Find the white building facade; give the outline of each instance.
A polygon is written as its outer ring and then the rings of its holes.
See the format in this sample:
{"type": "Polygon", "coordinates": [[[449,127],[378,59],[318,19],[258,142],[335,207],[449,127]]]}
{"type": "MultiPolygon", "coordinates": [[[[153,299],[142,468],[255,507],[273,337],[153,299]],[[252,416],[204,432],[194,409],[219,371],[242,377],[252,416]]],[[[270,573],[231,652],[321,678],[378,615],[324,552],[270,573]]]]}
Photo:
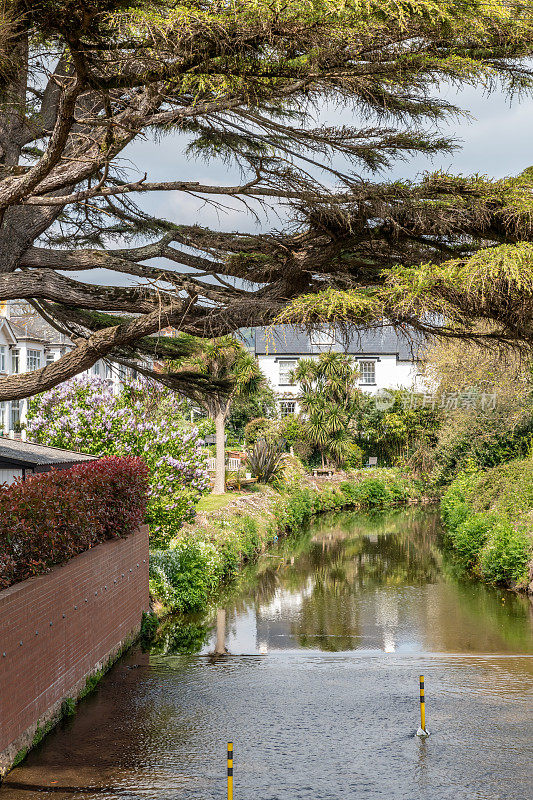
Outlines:
{"type": "MultiPolygon", "coordinates": [[[[29,304],[22,302],[0,304],[0,377],[33,371],[54,362],[74,347],[69,338],[58,332],[33,310],[29,304]]],[[[24,423],[28,407],[28,399],[22,399],[5,402],[0,402],[0,435],[19,430],[24,423]]],[[[91,369],[84,372],[105,379],[114,391],[118,391],[126,376],[132,374],[132,370],[100,359],[91,369]]]]}
{"type": "Polygon", "coordinates": [[[298,402],[299,386],[291,381],[291,374],[301,357],[317,359],[322,352],[342,352],[352,357],[359,370],[359,389],[372,394],[388,389],[405,389],[417,391],[423,379],[419,372],[418,354],[421,340],[399,334],[390,326],[384,326],[378,329],[364,331],[354,330],[353,335],[340,334],[326,326],[310,333],[303,329],[291,326],[278,326],[272,329],[259,328],[255,330],[254,352],[261,369],[278,398],[279,411],[281,416],[299,412],[298,402]]]}

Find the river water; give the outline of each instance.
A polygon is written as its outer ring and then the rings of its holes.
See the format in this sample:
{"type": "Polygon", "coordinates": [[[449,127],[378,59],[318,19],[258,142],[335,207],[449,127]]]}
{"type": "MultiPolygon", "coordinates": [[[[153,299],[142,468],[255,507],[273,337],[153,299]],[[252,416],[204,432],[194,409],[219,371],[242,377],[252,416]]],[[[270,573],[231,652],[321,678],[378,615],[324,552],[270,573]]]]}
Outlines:
{"type": "Polygon", "coordinates": [[[134,649],[109,672],[96,691],[79,705],[78,713],[54,732],[9,776],[0,790],[0,800],[18,800],[46,796],[67,800],[212,800],[225,797],[225,745],[233,739],[235,750],[235,800],[347,800],[401,799],[528,800],[533,797],[533,613],[529,600],[461,579],[440,549],[437,515],[421,508],[384,515],[345,513],[321,519],[298,537],[280,542],[220,595],[219,608],[204,616],[166,624],[162,637],[149,655],[134,649]],[[418,676],[425,674],[428,740],[418,740],[418,676]]]}

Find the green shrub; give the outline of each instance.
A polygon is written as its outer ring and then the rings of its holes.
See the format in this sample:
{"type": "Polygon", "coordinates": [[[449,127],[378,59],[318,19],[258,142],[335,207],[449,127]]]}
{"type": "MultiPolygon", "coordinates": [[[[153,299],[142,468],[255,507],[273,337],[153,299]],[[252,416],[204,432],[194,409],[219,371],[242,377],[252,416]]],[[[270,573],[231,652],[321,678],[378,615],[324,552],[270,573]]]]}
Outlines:
{"type": "Polygon", "coordinates": [[[260,544],[260,539],[257,521],[250,516],[244,516],[237,522],[236,527],[239,539],[241,558],[249,559],[258,551],[260,544]]]}
{"type": "Polygon", "coordinates": [[[150,558],[150,590],[165,606],[173,611],[194,611],[203,609],[223,574],[223,556],[212,543],[190,539],[180,539],[171,549],[151,551],[150,558]]]}
{"type": "Polygon", "coordinates": [[[303,524],[309,520],[314,510],[314,494],[311,490],[307,489],[296,489],[284,496],[275,504],[273,509],[278,529],[278,530],[291,532],[296,530],[303,524]]]}
{"type": "Polygon", "coordinates": [[[277,420],[263,417],[255,418],[245,425],[244,432],[245,440],[247,447],[253,447],[259,439],[274,440],[279,440],[280,436],[279,423],[277,420]]]}
{"type": "Polygon", "coordinates": [[[515,583],[525,579],[528,561],[531,557],[531,531],[526,528],[526,520],[533,508],[533,463],[529,461],[517,461],[495,467],[485,472],[469,471],[460,475],[450,486],[441,502],[442,517],[446,528],[447,538],[462,565],[481,576],[489,583],[515,583]]]}
{"type": "Polygon", "coordinates": [[[343,465],[345,469],[357,469],[361,467],[363,463],[364,453],[361,447],[360,447],[354,442],[349,442],[346,447],[344,461],[343,465]]]}
{"type": "Polygon", "coordinates": [[[472,511],[471,506],[468,501],[472,492],[479,475],[480,474],[476,472],[461,473],[450,486],[441,501],[441,513],[443,521],[447,529],[452,532],[456,530],[465,520],[472,511]]]}
{"type": "Polygon", "coordinates": [[[356,485],[355,500],[359,507],[364,509],[369,508],[383,508],[392,502],[392,496],[387,486],[382,480],[375,478],[369,478],[356,485]]]}
{"type": "Polygon", "coordinates": [[[484,578],[491,583],[500,583],[519,582],[525,579],[528,561],[530,556],[530,541],[523,530],[514,528],[507,518],[501,517],[492,529],[489,540],[481,555],[481,571],[484,578]]]}
{"type": "Polygon", "coordinates": [[[475,569],[479,559],[480,552],[484,546],[494,525],[494,515],[488,514],[475,514],[467,517],[455,528],[450,537],[457,554],[459,560],[464,567],[471,570],[475,569]]]}
{"type": "Polygon", "coordinates": [[[391,484],[387,486],[388,491],[392,500],[393,504],[399,504],[407,502],[409,499],[409,493],[406,486],[403,483],[397,482],[391,484]]]}
{"type": "Polygon", "coordinates": [[[314,452],[314,448],[312,444],[308,441],[304,439],[300,439],[295,441],[292,445],[294,454],[300,459],[303,463],[308,464],[314,452]]]}

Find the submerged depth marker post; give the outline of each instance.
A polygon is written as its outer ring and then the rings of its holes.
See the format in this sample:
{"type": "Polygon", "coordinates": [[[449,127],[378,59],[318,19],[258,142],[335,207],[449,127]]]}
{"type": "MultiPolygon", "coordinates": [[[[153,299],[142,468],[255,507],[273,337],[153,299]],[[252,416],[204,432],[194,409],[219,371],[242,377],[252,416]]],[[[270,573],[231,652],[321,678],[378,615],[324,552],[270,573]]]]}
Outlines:
{"type": "Polygon", "coordinates": [[[233,800],[233,743],[228,741],[227,750],[227,796],[228,800],[233,800]]]}
{"type": "Polygon", "coordinates": [[[420,675],[419,679],[420,683],[420,706],[421,724],[417,731],[417,736],[421,737],[425,737],[429,736],[429,731],[426,730],[425,723],[425,697],[424,676],[420,675]]]}

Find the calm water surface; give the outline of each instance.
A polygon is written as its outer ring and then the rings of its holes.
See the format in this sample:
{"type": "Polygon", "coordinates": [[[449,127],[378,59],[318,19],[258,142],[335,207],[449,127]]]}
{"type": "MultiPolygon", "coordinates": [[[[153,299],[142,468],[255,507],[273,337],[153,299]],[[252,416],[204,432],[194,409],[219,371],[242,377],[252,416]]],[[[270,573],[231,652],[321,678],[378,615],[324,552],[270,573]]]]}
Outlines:
{"type": "Polygon", "coordinates": [[[528,600],[460,579],[440,549],[437,517],[431,512],[415,509],[388,515],[345,514],[325,517],[308,531],[266,554],[220,597],[219,606],[203,617],[167,622],[162,637],[149,655],[135,650],[117,664],[92,695],[80,704],[77,715],[48,737],[21,766],[10,773],[0,791],[0,800],[50,796],[58,799],[209,800],[225,797],[225,746],[228,739],[235,742],[235,800],[447,799],[484,800],[533,800],[533,607],[528,600]],[[414,736],[418,723],[418,674],[425,674],[429,739],[423,742],[414,736]]]}

